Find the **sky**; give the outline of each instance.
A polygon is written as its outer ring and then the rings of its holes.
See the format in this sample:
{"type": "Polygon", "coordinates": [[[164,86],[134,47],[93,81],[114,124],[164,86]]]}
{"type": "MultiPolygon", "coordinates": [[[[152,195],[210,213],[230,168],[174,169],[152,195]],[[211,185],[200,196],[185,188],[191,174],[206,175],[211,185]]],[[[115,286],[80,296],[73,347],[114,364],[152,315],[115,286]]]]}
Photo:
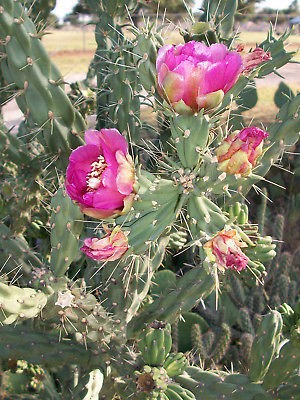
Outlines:
{"type": "MultiPolygon", "coordinates": [[[[53,12],[57,15],[59,19],[63,19],[65,15],[72,11],[72,8],[77,4],[77,0],[57,0],[56,3],[57,4],[53,12]]],[[[282,9],[286,8],[291,4],[292,0],[266,0],[261,3],[260,3],[262,7],[271,7],[274,9],[282,9]]],[[[201,5],[202,1],[203,0],[196,0],[196,5],[201,5]]],[[[110,0],[113,1],[115,0],[110,0]]]]}

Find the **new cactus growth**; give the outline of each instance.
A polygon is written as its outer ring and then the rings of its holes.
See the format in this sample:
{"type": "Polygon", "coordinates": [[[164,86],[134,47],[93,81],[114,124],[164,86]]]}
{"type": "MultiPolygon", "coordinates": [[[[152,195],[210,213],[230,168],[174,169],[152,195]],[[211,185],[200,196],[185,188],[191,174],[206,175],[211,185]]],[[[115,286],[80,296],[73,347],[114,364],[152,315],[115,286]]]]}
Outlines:
{"type": "MultiPolygon", "coordinates": [[[[0,194],[0,360],[6,383],[0,385],[0,396],[8,397],[7,388],[16,395],[30,399],[30,389],[44,399],[114,400],[283,399],[294,396],[299,382],[299,303],[297,307],[297,274],[285,245],[275,247],[266,222],[252,218],[252,207],[247,207],[245,198],[252,187],[262,181],[273,164],[279,162],[284,151],[296,143],[299,135],[299,96],[291,94],[281,107],[274,123],[262,130],[254,125],[245,129],[241,115],[236,121],[230,114],[226,127],[221,121],[230,104],[237,103],[238,111],[255,104],[255,94],[248,95],[255,76],[263,77],[288,62],[293,55],[284,49],[285,34],[275,40],[271,30],[267,39],[251,52],[243,53],[234,44],[233,24],[237,1],[204,1],[202,18],[184,33],[185,44],[166,46],[158,28],[148,22],[143,29],[131,25],[129,38],[124,17],[135,9],[137,3],[128,0],[108,1],[87,0],[88,5],[99,15],[95,30],[97,49],[91,68],[97,77],[97,127],[85,131],[85,120],[65,93],[61,75],[48,56],[28,9],[22,0],[0,0],[0,66],[5,85],[12,85],[17,102],[25,117],[16,137],[0,125],[0,143],[3,159],[0,171],[3,182],[0,194]],[[141,119],[141,104],[157,115],[158,125],[141,119]],[[8,359],[24,367],[17,380],[7,364],[8,359]],[[24,378],[32,382],[14,389],[24,378]],[[224,366],[236,369],[230,373],[222,370],[224,366]],[[271,305],[279,309],[269,311],[271,305]]],[[[278,216],[274,222],[275,238],[281,242],[283,238],[284,216],[278,216]]],[[[269,213],[265,201],[259,210],[262,220],[269,213]]],[[[90,83],[89,76],[84,83],[88,91],[90,83]]]]}
{"type": "Polygon", "coordinates": [[[171,332],[171,328],[170,324],[166,324],[163,322],[157,321],[152,322],[154,323],[149,324],[147,328],[142,332],[140,340],[139,345],[142,355],[144,362],[149,365],[154,366],[164,365],[164,361],[169,354],[172,344],[171,332]]]}

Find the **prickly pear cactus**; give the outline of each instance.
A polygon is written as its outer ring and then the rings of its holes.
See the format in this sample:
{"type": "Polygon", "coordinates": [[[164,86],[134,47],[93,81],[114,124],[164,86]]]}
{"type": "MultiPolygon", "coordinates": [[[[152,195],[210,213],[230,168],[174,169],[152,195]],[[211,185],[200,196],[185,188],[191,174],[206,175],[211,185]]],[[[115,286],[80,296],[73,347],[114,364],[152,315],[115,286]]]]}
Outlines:
{"type": "MultiPolygon", "coordinates": [[[[287,63],[293,55],[285,50],[286,34],[276,39],[270,31],[266,40],[253,51],[245,54],[235,45],[233,29],[237,1],[204,2],[202,18],[182,32],[185,43],[177,46],[165,45],[159,27],[149,22],[141,29],[129,23],[125,16],[135,11],[136,1],[89,1],[88,5],[100,16],[95,28],[97,49],[92,65],[97,78],[97,127],[85,131],[84,113],[75,109],[65,92],[61,75],[48,56],[27,6],[18,0],[0,0],[0,63],[4,84],[13,88],[17,102],[25,117],[16,137],[0,126],[0,144],[3,156],[0,208],[0,323],[1,395],[53,399],[139,399],[143,400],[250,399],[284,399],[294,395],[299,376],[299,304],[293,309],[297,299],[297,279],[288,275],[290,258],[281,246],[276,247],[262,217],[258,225],[251,222],[245,199],[250,189],[262,181],[273,164],[279,163],[283,152],[295,145],[299,136],[299,95],[290,96],[280,109],[275,121],[263,130],[254,126],[245,128],[240,117],[238,126],[229,114],[224,126],[224,116],[234,101],[241,109],[255,77],[263,77],[287,63]],[[141,106],[156,115],[157,123],[142,120],[141,106]],[[270,306],[289,301],[292,307],[285,304],[270,312],[270,306]],[[236,372],[223,372],[223,365],[234,367],[236,372]]],[[[276,219],[276,239],[281,241],[284,221],[279,215],[276,219]]],[[[268,209],[265,204],[260,211],[264,217],[268,209]]]]}

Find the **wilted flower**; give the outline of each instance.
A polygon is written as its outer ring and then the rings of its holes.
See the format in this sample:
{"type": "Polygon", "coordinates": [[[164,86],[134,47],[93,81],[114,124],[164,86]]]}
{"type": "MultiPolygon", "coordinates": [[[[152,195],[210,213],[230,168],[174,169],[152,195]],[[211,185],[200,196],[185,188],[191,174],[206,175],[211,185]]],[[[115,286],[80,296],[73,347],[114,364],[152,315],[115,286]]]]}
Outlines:
{"type": "MultiPolygon", "coordinates": [[[[243,55],[242,54],[243,65],[242,69],[244,73],[248,73],[261,64],[271,59],[271,55],[270,52],[265,52],[262,48],[258,47],[257,47],[252,51],[250,52],[243,55]]],[[[244,50],[244,46],[239,44],[236,50],[240,52],[244,50]]]]}
{"type": "Polygon", "coordinates": [[[100,239],[96,238],[88,238],[84,240],[84,246],[82,246],[80,250],[84,252],[87,256],[95,260],[112,261],[116,260],[122,257],[128,249],[128,240],[126,235],[121,231],[120,227],[116,227],[112,231],[106,230],[107,234],[100,239]]]}
{"type": "Polygon", "coordinates": [[[241,130],[240,132],[234,132],[228,136],[216,150],[216,154],[219,164],[219,170],[223,171],[230,174],[240,174],[243,176],[248,176],[256,164],[258,157],[262,154],[263,140],[268,137],[268,133],[257,127],[252,126],[241,130]]]}
{"type": "Polygon", "coordinates": [[[198,112],[201,108],[210,109],[214,108],[220,104],[224,95],[236,82],[242,69],[242,58],[237,52],[228,50],[226,46],[222,44],[214,44],[208,47],[201,42],[191,41],[187,43],[174,46],[170,45],[166,45],[159,49],[156,65],[158,74],[158,86],[161,93],[178,113],[193,113],[198,112]]]}
{"type": "Polygon", "coordinates": [[[207,255],[209,260],[216,263],[221,270],[230,269],[240,271],[246,268],[249,260],[247,256],[242,252],[240,248],[246,246],[246,244],[240,241],[235,229],[227,230],[223,229],[223,230],[219,232],[210,240],[203,245],[204,249],[207,255]]]}
{"type": "Polygon", "coordinates": [[[133,200],[135,179],[134,166],[132,159],[128,152],[128,145],[124,137],[115,129],[101,129],[100,131],[94,130],[88,130],[85,134],[86,145],[78,147],[71,153],[66,173],[66,190],[71,199],[77,202],[82,212],[92,217],[99,218],[106,218],[116,216],[130,209],[133,200]]]}
{"type": "Polygon", "coordinates": [[[56,305],[60,306],[62,308],[70,307],[72,304],[75,298],[75,297],[71,292],[70,290],[67,290],[63,291],[59,291],[58,293],[57,300],[55,304],[56,305]]]}

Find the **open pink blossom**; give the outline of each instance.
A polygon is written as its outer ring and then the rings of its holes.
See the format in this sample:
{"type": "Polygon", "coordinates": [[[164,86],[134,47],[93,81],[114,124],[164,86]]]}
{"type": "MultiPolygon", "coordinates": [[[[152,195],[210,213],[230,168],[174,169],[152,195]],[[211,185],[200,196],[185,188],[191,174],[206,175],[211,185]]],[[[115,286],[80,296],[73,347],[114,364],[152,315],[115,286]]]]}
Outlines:
{"type": "Polygon", "coordinates": [[[268,137],[268,133],[257,127],[253,126],[242,129],[240,132],[234,132],[228,136],[216,150],[216,154],[219,164],[219,170],[223,171],[230,174],[240,174],[243,176],[248,176],[256,164],[258,158],[262,153],[264,139],[268,137]]]}
{"type": "Polygon", "coordinates": [[[211,262],[215,262],[222,271],[226,269],[230,269],[240,271],[245,269],[247,265],[249,260],[247,256],[241,251],[241,247],[247,246],[242,242],[238,238],[236,230],[232,229],[227,231],[224,229],[216,234],[212,239],[207,242],[203,246],[208,258],[211,262]]]}
{"type": "Polygon", "coordinates": [[[158,87],[161,93],[172,106],[177,113],[194,113],[203,108],[208,110],[214,108],[220,104],[225,93],[234,85],[238,78],[242,69],[242,58],[237,52],[228,50],[226,46],[222,44],[214,44],[209,47],[200,42],[192,41],[185,44],[181,44],[174,46],[170,45],[166,45],[159,49],[156,65],[158,76],[158,87]]]}
{"type": "Polygon", "coordinates": [[[106,235],[100,239],[96,238],[88,238],[84,240],[84,246],[82,246],[80,250],[84,252],[86,255],[94,260],[111,261],[117,260],[123,256],[128,249],[128,240],[126,235],[121,231],[119,227],[117,227],[112,231],[107,230],[106,235]]]}
{"type": "Polygon", "coordinates": [[[86,144],[77,148],[71,153],[66,173],[66,190],[71,199],[75,201],[80,207],[82,212],[94,218],[105,218],[114,217],[123,213],[130,209],[135,194],[134,189],[135,180],[134,165],[131,157],[128,152],[128,145],[124,137],[115,129],[101,129],[100,131],[94,130],[86,130],[85,137],[86,144]]]}

